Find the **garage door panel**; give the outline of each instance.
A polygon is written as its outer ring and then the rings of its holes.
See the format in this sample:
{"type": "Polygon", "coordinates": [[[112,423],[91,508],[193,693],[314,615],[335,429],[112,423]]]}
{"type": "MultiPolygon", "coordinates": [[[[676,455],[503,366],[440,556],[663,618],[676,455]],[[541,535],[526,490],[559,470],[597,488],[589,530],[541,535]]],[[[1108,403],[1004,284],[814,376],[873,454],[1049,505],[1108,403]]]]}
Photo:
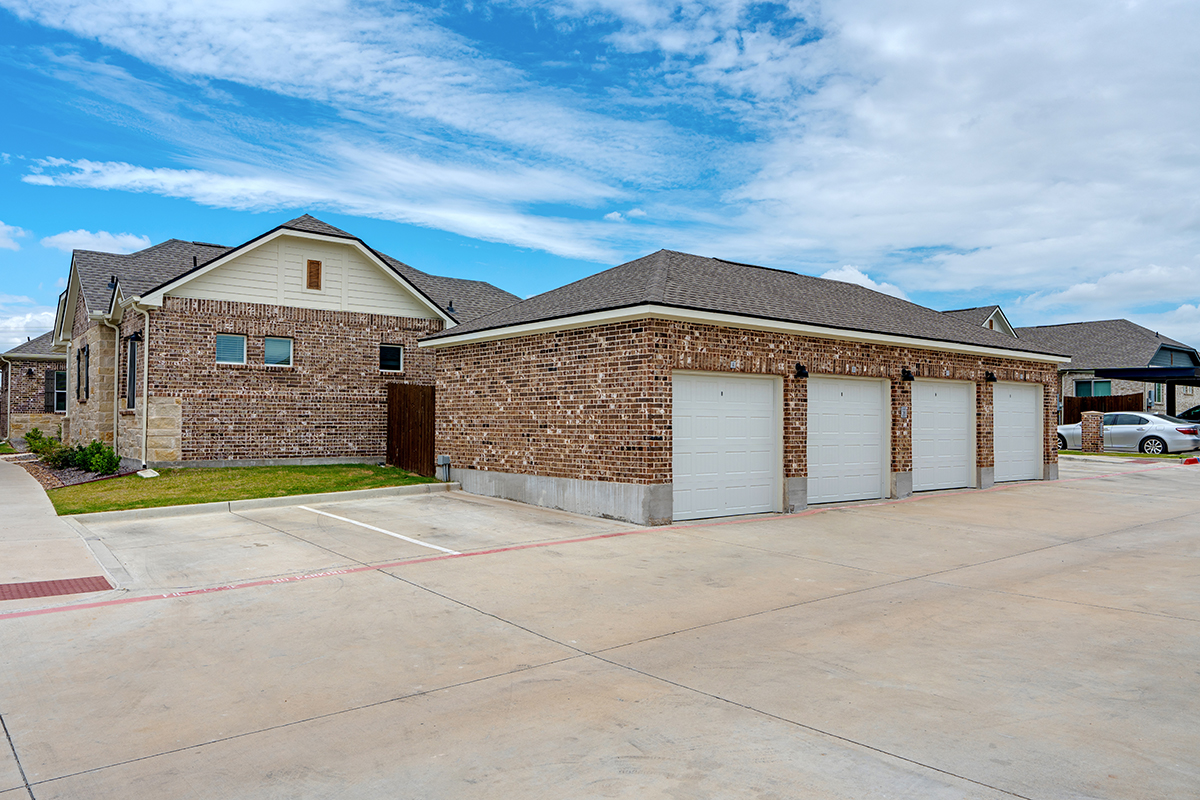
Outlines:
{"type": "Polygon", "coordinates": [[[1043,450],[1042,435],[1042,401],[1040,385],[1030,385],[997,383],[993,387],[993,406],[994,480],[998,482],[1017,480],[1035,480],[1041,478],[1043,450]]]}
{"type": "Polygon", "coordinates": [[[973,446],[975,434],[973,384],[948,382],[916,381],[913,385],[913,491],[968,487],[971,483],[974,465],[973,446]]]}
{"type": "Polygon", "coordinates": [[[774,379],[677,374],[673,378],[674,519],[690,519],[777,510],[780,492],[778,427],[774,379]],[[680,458],[683,453],[690,453],[690,459],[680,458]]]}
{"type": "Polygon", "coordinates": [[[808,387],[808,440],[807,453],[809,480],[808,502],[813,504],[849,500],[878,498],[883,495],[885,382],[879,381],[810,377],[808,387]]]}

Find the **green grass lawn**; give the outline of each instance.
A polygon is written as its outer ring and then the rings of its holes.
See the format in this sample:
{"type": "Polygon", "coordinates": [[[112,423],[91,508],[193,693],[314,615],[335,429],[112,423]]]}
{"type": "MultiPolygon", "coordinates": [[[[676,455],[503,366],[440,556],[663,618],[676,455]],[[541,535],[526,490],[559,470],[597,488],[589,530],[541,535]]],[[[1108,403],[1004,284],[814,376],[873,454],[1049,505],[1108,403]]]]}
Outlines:
{"type": "Polygon", "coordinates": [[[0,455],[12,454],[18,452],[13,448],[6,442],[0,442],[0,455]]]}
{"type": "Polygon", "coordinates": [[[1190,451],[1186,453],[1174,453],[1158,455],[1154,455],[1141,453],[1119,452],[1108,451],[1101,453],[1092,453],[1080,451],[1064,450],[1059,450],[1060,455],[1091,456],[1101,456],[1135,458],[1150,458],[1167,459],[1169,460],[1200,456],[1200,452],[1196,451],[1190,451]]]}
{"type": "Polygon", "coordinates": [[[437,482],[432,478],[420,477],[396,468],[361,464],[343,465],[160,469],[160,477],[147,479],[134,475],[51,490],[47,493],[59,515],[65,515],[140,508],[145,508],[365,489],[437,482]]]}

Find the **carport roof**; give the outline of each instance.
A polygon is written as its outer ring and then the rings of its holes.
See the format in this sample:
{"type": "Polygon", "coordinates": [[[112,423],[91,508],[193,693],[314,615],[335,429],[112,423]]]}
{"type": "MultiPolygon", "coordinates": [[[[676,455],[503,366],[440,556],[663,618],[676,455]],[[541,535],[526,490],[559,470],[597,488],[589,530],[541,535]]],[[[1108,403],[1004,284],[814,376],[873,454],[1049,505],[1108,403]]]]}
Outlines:
{"type": "Polygon", "coordinates": [[[793,272],[667,250],[660,251],[518,303],[426,339],[430,342],[466,334],[646,305],[724,314],[858,332],[872,333],[1058,356],[1059,350],[1023,342],[1005,334],[855,284],[803,275],[793,272]]]}

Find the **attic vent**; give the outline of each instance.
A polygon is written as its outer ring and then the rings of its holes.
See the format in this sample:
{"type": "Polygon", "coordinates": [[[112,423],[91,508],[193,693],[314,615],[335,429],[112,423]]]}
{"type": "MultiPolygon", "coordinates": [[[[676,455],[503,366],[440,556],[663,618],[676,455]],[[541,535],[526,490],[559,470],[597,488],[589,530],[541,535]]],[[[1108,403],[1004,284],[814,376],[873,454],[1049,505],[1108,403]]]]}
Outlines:
{"type": "Polygon", "coordinates": [[[322,263],[318,260],[307,260],[307,289],[312,290],[321,290],[321,273],[322,263]]]}

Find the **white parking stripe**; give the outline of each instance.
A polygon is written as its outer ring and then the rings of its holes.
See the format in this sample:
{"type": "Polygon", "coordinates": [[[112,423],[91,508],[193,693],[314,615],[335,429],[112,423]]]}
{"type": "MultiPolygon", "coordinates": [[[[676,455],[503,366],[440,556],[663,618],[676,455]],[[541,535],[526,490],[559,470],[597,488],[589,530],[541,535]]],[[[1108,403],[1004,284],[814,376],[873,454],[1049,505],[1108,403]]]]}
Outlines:
{"type": "Polygon", "coordinates": [[[332,518],[394,537],[410,543],[429,548],[453,555],[461,555],[458,551],[453,550],[411,538],[392,532],[367,524],[301,505],[297,507],[314,513],[332,518]]]}

